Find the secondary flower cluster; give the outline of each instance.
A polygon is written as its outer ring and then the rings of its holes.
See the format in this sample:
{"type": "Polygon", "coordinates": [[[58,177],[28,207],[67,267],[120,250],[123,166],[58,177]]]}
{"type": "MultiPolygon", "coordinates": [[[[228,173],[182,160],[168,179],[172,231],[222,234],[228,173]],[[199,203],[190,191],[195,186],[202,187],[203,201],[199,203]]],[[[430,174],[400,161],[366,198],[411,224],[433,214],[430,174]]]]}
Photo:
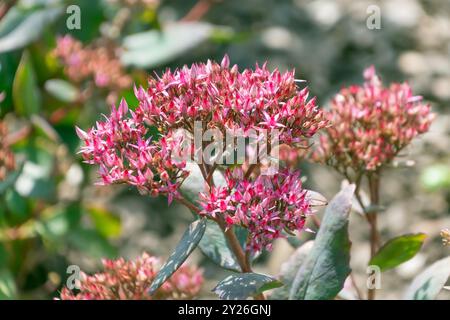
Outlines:
{"type": "Polygon", "coordinates": [[[57,57],[61,60],[65,68],[65,72],[71,81],[80,82],[92,79],[98,88],[106,88],[111,92],[107,102],[114,103],[120,90],[125,89],[130,87],[132,83],[132,79],[124,71],[122,66],[113,49],[110,49],[106,46],[89,46],[83,47],[82,43],[76,40],[69,35],[66,35],[57,39],[57,45],[54,52],[57,57]]]}
{"type": "Polygon", "coordinates": [[[0,121],[0,181],[4,181],[9,172],[13,171],[15,168],[15,160],[14,153],[10,149],[6,141],[6,139],[8,132],[7,126],[4,121],[0,121]]]}
{"type": "Polygon", "coordinates": [[[362,86],[354,85],[343,89],[332,100],[331,109],[327,114],[328,119],[334,124],[326,129],[326,135],[321,136],[320,145],[312,155],[315,160],[327,163],[342,171],[352,168],[357,171],[374,171],[383,165],[391,162],[396,155],[418,135],[427,132],[435,115],[430,112],[430,106],[423,103],[421,96],[413,96],[411,88],[407,83],[393,83],[388,87],[384,87],[373,66],[364,71],[365,82],[362,86]]]}
{"type": "Polygon", "coordinates": [[[200,194],[200,202],[203,209],[201,213],[214,218],[218,215],[223,215],[228,226],[239,225],[248,229],[251,236],[247,245],[254,252],[258,252],[265,248],[270,250],[273,240],[282,237],[295,231],[303,229],[307,215],[312,213],[311,207],[306,190],[303,190],[299,172],[285,169],[271,176],[261,175],[252,181],[244,177],[241,169],[235,169],[226,171],[227,186],[221,187],[214,187],[208,192],[200,194]]]}
{"type": "Polygon", "coordinates": [[[184,169],[186,164],[184,160],[176,161],[182,157],[179,156],[182,137],[174,137],[169,133],[157,141],[153,141],[141,112],[134,112],[129,110],[124,99],[117,108],[113,107],[110,117],[104,122],[97,122],[96,126],[87,132],[77,128],[77,134],[83,140],[85,144],[80,151],[86,163],[100,165],[99,173],[102,180],[98,183],[103,185],[124,183],[136,186],[141,193],[156,196],[160,194],[167,195],[170,203],[174,197],[179,197],[178,188],[183,179],[189,174],[184,169]]]}
{"type": "Polygon", "coordinates": [[[145,253],[133,261],[127,261],[122,258],[115,260],[103,260],[104,271],[90,276],[82,273],[77,294],[67,288],[63,288],[60,295],[61,300],[132,300],[191,299],[195,297],[200,290],[203,283],[203,279],[202,272],[196,268],[183,265],[150,297],[148,290],[157,273],[160,266],[160,260],[145,253]]]}
{"type": "Polygon", "coordinates": [[[308,100],[309,93],[307,88],[298,92],[293,71],[281,73],[277,70],[270,72],[265,65],[261,67],[257,65],[255,70],[245,69],[240,73],[236,65],[230,68],[229,60],[226,55],[220,64],[210,61],[205,64],[193,64],[190,68],[186,66],[174,72],[168,71],[160,77],[150,79],[148,89],[140,88],[135,90],[139,103],[140,111],[144,114],[145,120],[156,126],[163,132],[180,127],[192,132],[194,121],[202,121],[207,129],[217,128],[223,131],[227,130],[241,130],[245,134],[250,129],[256,130],[261,129],[278,129],[280,133],[279,142],[289,144],[301,142],[305,138],[309,138],[328,124],[321,111],[315,106],[315,98],[308,100]]]}

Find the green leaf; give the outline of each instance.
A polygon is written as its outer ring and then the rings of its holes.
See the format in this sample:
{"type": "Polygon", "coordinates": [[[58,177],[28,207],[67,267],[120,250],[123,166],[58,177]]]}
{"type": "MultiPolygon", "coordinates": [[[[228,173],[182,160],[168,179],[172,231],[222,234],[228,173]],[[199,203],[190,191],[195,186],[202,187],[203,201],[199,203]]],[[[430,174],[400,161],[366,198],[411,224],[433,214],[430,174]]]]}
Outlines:
{"type": "Polygon", "coordinates": [[[9,300],[16,299],[17,297],[17,289],[15,281],[13,276],[9,270],[4,269],[0,269],[0,300],[9,300]]]}
{"type": "Polygon", "coordinates": [[[447,257],[436,262],[427,268],[414,279],[410,286],[406,290],[403,298],[406,300],[431,300],[435,299],[447,281],[450,275],[450,257],[447,257]]]}
{"type": "Polygon", "coordinates": [[[186,23],[175,23],[165,27],[162,31],[154,30],[130,35],[124,38],[123,45],[125,50],[121,57],[122,63],[127,66],[134,66],[142,68],[149,68],[161,65],[168,62],[190,50],[196,47],[206,40],[211,36],[213,28],[210,24],[197,22],[186,23]]]}
{"type": "Polygon", "coordinates": [[[10,213],[10,223],[17,225],[24,222],[29,218],[31,214],[31,210],[29,208],[27,200],[19,195],[15,190],[9,189],[5,194],[5,200],[6,206],[10,213]]]}
{"type": "Polygon", "coordinates": [[[59,7],[23,10],[15,7],[10,10],[4,20],[0,24],[0,53],[14,50],[22,48],[39,38],[47,26],[54,22],[58,16],[62,13],[62,9],[59,7]]]}
{"type": "Polygon", "coordinates": [[[119,236],[121,233],[121,225],[120,218],[104,208],[98,207],[91,207],[87,210],[91,218],[94,223],[96,229],[99,233],[108,238],[113,238],[119,236]]]}
{"type": "Polygon", "coordinates": [[[321,300],[334,298],[339,292],[343,286],[346,279],[351,270],[349,266],[350,256],[350,248],[351,244],[348,235],[348,218],[355,186],[349,185],[339,192],[329,204],[325,211],[323,219],[312,248],[310,254],[299,269],[290,290],[289,299],[306,300],[321,300]]]}
{"type": "Polygon", "coordinates": [[[243,273],[231,275],[219,282],[217,286],[212,290],[218,295],[220,299],[235,300],[241,300],[258,294],[264,291],[280,287],[283,285],[281,282],[269,276],[255,273],[243,273]]]}
{"type": "Polygon", "coordinates": [[[60,79],[50,79],[45,82],[45,87],[46,91],[59,100],[64,102],[71,103],[75,102],[79,96],[79,90],[74,86],[70,83],[64,80],[60,79]]]}
{"type": "Polygon", "coordinates": [[[25,116],[29,116],[33,114],[38,113],[41,107],[41,97],[37,85],[35,73],[28,53],[24,52],[16,73],[13,84],[13,100],[16,111],[19,115],[25,116]]]}
{"type": "Polygon", "coordinates": [[[205,232],[206,226],[206,219],[201,219],[193,222],[188,228],[183,235],[180,241],[174,251],[166,262],[159,271],[151,285],[149,290],[149,294],[153,294],[184,262],[192,252],[196,248],[203,236],[205,232]]]}
{"type": "Polygon", "coordinates": [[[426,235],[422,233],[412,234],[404,235],[394,238],[390,240],[380,248],[373,258],[370,260],[369,265],[375,265],[379,267],[381,271],[383,271],[394,268],[403,263],[414,257],[416,253],[420,250],[425,239],[426,235]]]}
{"type": "Polygon", "coordinates": [[[270,298],[274,300],[288,300],[290,291],[295,278],[298,271],[306,260],[313,246],[314,241],[310,240],[295,250],[288,260],[281,265],[281,269],[279,275],[279,280],[285,284],[284,286],[273,291],[270,298]]]}

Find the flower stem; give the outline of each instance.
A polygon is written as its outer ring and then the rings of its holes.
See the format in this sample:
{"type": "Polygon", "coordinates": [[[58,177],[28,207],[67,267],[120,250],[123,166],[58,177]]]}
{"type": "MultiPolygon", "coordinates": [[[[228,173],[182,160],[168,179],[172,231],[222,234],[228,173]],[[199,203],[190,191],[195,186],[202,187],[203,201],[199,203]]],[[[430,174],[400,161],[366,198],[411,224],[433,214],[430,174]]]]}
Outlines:
{"type": "MultiPolygon", "coordinates": [[[[377,223],[377,219],[378,213],[375,209],[379,207],[380,202],[379,198],[380,186],[380,181],[378,173],[369,176],[369,185],[371,206],[374,210],[367,213],[367,218],[370,228],[370,260],[374,257],[379,247],[380,238],[377,223]]],[[[376,288],[368,288],[368,300],[374,300],[376,293],[376,288]]]]}
{"type": "MultiPolygon", "coordinates": [[[[247,273],[253,272],[251,267],[250,260],[247,255],[242,248],[232,228],[227,228],[223,217],[219,216],[216,221],[221,228],[224,234],[230,248],[234,254],[238,263],[241,268],[242,272],[247,273]]],[[[254,296],[255,300],[265,300],[265,297],[263,293],[254,296]]]]}

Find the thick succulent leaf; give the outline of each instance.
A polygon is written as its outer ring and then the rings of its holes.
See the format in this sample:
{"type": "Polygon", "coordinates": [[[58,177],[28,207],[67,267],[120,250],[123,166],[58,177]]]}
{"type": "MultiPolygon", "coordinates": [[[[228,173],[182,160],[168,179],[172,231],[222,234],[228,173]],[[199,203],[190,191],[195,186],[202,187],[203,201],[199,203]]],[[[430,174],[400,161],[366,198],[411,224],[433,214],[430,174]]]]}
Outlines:
{"type": "Polygon", "coordinates": [[[47,26],[53,22],[62,12],[62,7],[50,7],[48,8],[23,10],[23,9],[12,8],[4,19],[0,24],[0,53],[15,50],[26,46],[39,38],[47,26]]]}
{"type": "Polygon", "coordinates": [[[199,244],[199,247],[203,253],[213,261],[222,267],[234,271],[241,272],[241,268],[237,262],[235,256],[229,248],[223,233],[219,226],[215,222],[211,221],[207,221],[206,231],[202,239],[199,244]]]}
{"type": "Polygon", "coordinates": [[[351,270],[349,266],[351,244],[348,237],[348,216],[350,211],[353,194],[355,189],[355,185],[349,185],[336,195],[327,207],[319,230],[309,255],[298,271],[289,294],[289,299],[309,300],[328,299],[334,298],[342,288],[346,278],[351,270]]]}
{"type": "Polygon", "coordinates": [[[405,300],[431,300],[435,299],[447,281],[450,275],[450,257],[447,257],[436,262],[427,268],[415,278],[411,284],[405,292],[404,297],[405,300]]]}
{"type": "Polygon", "coordinates": [[[162,31],[154,30],[130,35],[124,38],[123,45],[125,50],[121,58],[123,64],[127,66],[134,66],[144,68],[148,68],[158,66],[168,62],[188,51],[194,48],[209,38],[212,34],[213,28],[210,24],[194,22],[188,23],[175,23],[166,27],[162,31]]]}
{"type": "Polygon", "coordinates": [[[373,258],[370,260],[369,265],[375,265],[379,267],[381,271],[383,271],[394,268],[403,263],[414,257],[416,253],[420,250],[425,239],[426,235],[422,233],[412,234],[404,235],[394,238],[390,240],[380,248],[373,258]]]}
{"type": "Polygon", "coordinates": [[[231,275],[219,282],[217,286],[212,290],[218,295],[220,299],[233,300],[242,300],[271,289],[277,288],[283,285],[281,282],[269,276],[255,273],[242,273],[240,274],[231,275]]]}
{"type": "Polygon", "coordinates": [[[175,250],[171,255],[166,262],[161,268],[155,278],[149,290],[149,293],[152,294],[180,267],[189,256],[192,252],[197,246],[202,238],[205,232],[206,226],[206,219],[201,219],[193,222],[188,228],[183,235],[175,250]]]}
{"type": "Polygon", "coordinates": [[[270,294],[270,299],[275,300],[287,300],[289,297],[290,290],[297,273],[300,268],[304,262],[307,258],[313,246],[314,242],[312,240],[305,243],[301,246],[295,250],[295,251],[286,262],[284,262],[281,266],[279,277],[280,281],[285,284],[283,287],[275,289],[271,295],[270,294]]]}

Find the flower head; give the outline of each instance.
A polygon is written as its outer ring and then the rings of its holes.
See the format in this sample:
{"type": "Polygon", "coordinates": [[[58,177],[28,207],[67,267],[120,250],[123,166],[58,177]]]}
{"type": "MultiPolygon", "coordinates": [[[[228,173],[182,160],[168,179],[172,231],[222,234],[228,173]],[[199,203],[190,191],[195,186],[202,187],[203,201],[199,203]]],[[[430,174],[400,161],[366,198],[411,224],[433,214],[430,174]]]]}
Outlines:
{"type": "Polygon", "coordinates": [[[160,77],[150,78],[148,89],[140,88],[136,90],[136,96],[139,101],[139,108],[148,122],[158,127],[161,131],[166,132],[171,129],[181,127],[191,131],[194,121],[202,121],[207,129],[216,128],[223,130],[241,129],[244,133],[250,129],[279,129],[281,133],[280,142],[297,143],[312,136],[320,129],[328,125],[321,112],[315,105],[315,99],[308,99],[309,95],[308,89],[297,90],[293,71],[282,73],[277,70],[270,72],[264,64],[261,68],[257,65],[255,70],[245,69],[241,73],[236,65],[230,68],[229,60],[226,55],[220,64],[210,61],[205,64],[194,64],[190,67],[186,66],[174,72],[168,70],[160,77]]]}
{"type": "Polygon", "coordinates": [[[113,103],[116,101],[118,92],[123,89],[131,87],[132,78],[126,74],[114,50],[105,46],[97,46],[93,45],[85,46],[80,42],[68,35],[57,39],[57,44],[54,53],[61,61],[64,66],[65,72],[70,80],[77,82],[92,80],[96,87],[109,90],[108,102],[113,103]]]}
{"type": "Polygon", "coordinates": [[[326,117],[332,122],[332,126],[326,129],[326,135],[320,136],[320,145],[313,154],[314,160],[328,163],[343,171],[348,168],[352,168],[357,171],[375,171],[383,165],[390,163],[417,135],[427,132],[435,115],[430,112],[430,106],[422,102],[422,98],[418,96],[413,96],[411,88],[407,83],[393,83],[388,87],[384,87],[373,66],[364,71],[365,82],[362,86],[354,85],[343,89],[332,99],[331,108],[326,117]]]}
{"type": "Polygon", "coordinates": [[[254,253],[265,248],[270,249],[273,240],[303,229],[307,215],[312,213],[310,202],[306,190],[302,189],[302,184],[299,172],[292,171],[285,169],[271,176],[262,175],[253,180],[246,179],[240,169],[227,170],[226,176],[227,186],[213,188],[208,192],[200,194],[200,202],[203,209],[201,214],[214,217],[219,214],[223,215],[228,226],[237,225],[247,228],[251,236],[248,245],[254,253]]]}
{"type": "Polygon", "coordinates": [[[67,288],[63,288],[60,295],[61,300],[142,300],[165,299],[191,299],[197,295],[201,288],[203,281],[202,272],[196,268],[183,265],[151,296],[148,293],[149,288],[157,273],[160,266],[160,260],[145,253],[134,261],[127,261],[122,258],[115,260],[103,260],[103,265],[104,271],[90,276],[82,273],[79,282],[79,292],[75,293],[67,288]]]}
{"type": "Polygon", "coordinates": [[[157,141],[153,140],[148,127],[143,119],[142,113],[136,113],[129,110],[126,103],[123,99],[118,108],[113,107],[111,115],[103,122],[97,122],[96,126],[87,132],[77,128],[77,134],[84,142],[84,146],[81,147],[80,151],[86,163],[100,165],[99,173],[101,180],[99,184],[103,185],[123,183],[135,186],[141,193],[155,196],[161,194],[167,195],[170,203],[174,197],[180,196],[177,189],[183,179],[189,174],[185,169],[186,161],[178,161],[176,155],[180,152],[181,138],[172,136],[170,132],[157,141]]]}

